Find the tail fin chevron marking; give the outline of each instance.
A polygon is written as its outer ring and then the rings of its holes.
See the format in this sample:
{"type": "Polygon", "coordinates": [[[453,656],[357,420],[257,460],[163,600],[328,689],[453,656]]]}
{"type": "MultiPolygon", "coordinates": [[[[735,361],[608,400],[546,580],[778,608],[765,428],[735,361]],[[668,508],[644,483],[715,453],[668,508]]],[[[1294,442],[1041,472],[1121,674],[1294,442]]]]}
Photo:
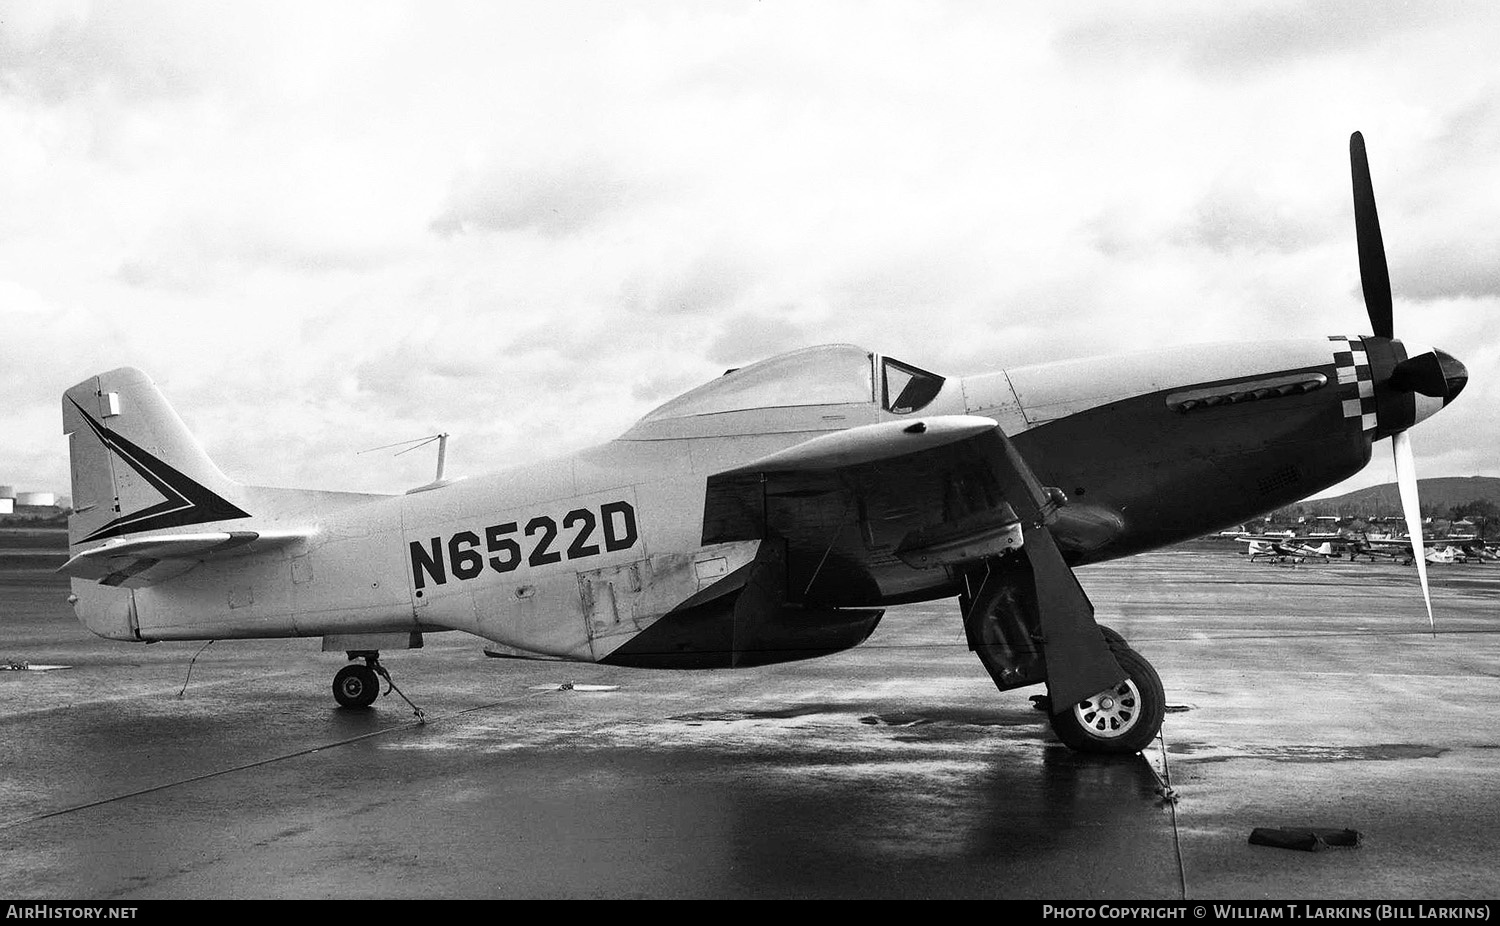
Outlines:
{"type": "Polygon", "coordinates": [[[163,501],[151,506],[113,519],[76,542],[84,542],[151,530],[248,517],[249,514],[115,432],[101,425],[70,396],[69,400],[85,422],[106,448],[126,463],[164,497],[163,501]]]}

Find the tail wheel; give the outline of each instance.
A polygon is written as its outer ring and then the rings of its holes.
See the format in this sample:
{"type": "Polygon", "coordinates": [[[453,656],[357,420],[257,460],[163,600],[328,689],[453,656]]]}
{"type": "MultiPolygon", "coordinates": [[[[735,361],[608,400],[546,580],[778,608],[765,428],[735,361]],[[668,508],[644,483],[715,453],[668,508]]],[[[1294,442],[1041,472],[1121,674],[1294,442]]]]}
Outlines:
{"type": "Polygon", "coordinates": [[[337,673],[333,682],[333,694],[340,706],[348,708],[369,706],[377,699],[380,690],[379,679],[375,671],[367,665],[353,664],[346,666],[337,673]]]}
{"type": "Polygon", "coordinates": [[[1123,646],[1112,646],[1111,651],[1128,677],[1116,686],[1078,703],[1070,709],[1049,716],[1054,732],[1063,743],[1076,751],[1115,754],[1133,754],[1141,751],[1155,739],[1164,717],[1165,695],[1159,676],[1149,662],[1134,650],[1123,646]]]}

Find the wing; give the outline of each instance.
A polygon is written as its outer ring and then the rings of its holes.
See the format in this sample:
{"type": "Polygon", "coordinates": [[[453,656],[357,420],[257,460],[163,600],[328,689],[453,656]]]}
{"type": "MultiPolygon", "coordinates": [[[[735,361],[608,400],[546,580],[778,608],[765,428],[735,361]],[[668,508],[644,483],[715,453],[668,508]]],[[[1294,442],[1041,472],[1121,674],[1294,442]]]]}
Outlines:
{"type": "Polygon", "coordinates": [[[1124,530],[1119,513],[1101,506],[1070,504],[1060,507],[1061,493],[1043,489],[1030,474],[1017,468],[1018,456],[993,419],[974,416],[935,416],[912,421],[884,422],[820,436],[713,476],[708,481],[702,540],[705,544],[774,536],[787,542],[794,587],[825,603],[839,605],[900,598],[903,578],[926,587],[932,585],[931,573],[917,576],[911,570],[970,565],[1021,546],[1026,511],[1036,508],[1057,541],[1069,554],[1096,550],[1124,530]],[[805,566],[799,585],[798,562],[805,566]],[[817,575],[807,574],[821,562],[817,575]]]}
{"type": "Polygon", "coordinates": [[[835,469],[911,455],[996,430],[998,422],[985,416],[947,415],[908,421],[892,421],[852,428],[821,435],[725,472],[720,475],[830,471],[835,469]]]}
{"type": "Polygon", "coordinates": [[[997,556],[1018,523],[971,446],[972,437],[996,429],[994,420],[961,415],[910,422],[885,422],[818,437],[711,477],[708,482],[703,531],[704,544],[775,536],[787,544],[790,586],[803,596],[833,605],[866,603],[900,596],[903,562],[897,551],[910,552],[918,535],[934,539],[945,526],[951,533],[994,534],[997,556]]]}
{"type": "Polygon", "coordinates": [[[240,531],[164,534],[108,541],[101,545],[76,553],[56,571],[74,578],[97,580],[100,584],[130,588],[145,587],[182,574],[209,560],[246,555],[303,541],[314,535],[312,530],[282,530],[278,531],[240,531]]]}
{"type": "Polygon", "coordinates": [[[932,598],[934,586],[946,581],[958,596],[962,571],[1022,547],[1034,574],[1049,658],[1049,684],[1061,705],[1071,704],[1118,681],[1119,671],[1093,619],[1092,608],[1059,549],[1059,539],[1072,551],[1102,546],[1124,529],[1119,513],[1077,505],[1059,509],[1062,493],[1044,488],[994,420],[969,416],[935,416],[916,420],[885,422],[824,435],[708,478],[702,539],[704,544],[773,537],[786,545],[787,591],[793,599],[837,607],[932,598]]]}

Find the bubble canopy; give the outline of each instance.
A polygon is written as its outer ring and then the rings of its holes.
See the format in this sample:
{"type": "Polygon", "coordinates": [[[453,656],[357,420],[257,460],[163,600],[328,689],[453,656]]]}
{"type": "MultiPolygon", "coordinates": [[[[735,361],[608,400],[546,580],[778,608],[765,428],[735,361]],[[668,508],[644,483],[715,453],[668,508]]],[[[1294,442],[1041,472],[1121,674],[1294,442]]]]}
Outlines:
{"type": "Polygon", "coordinates": [[[877,393],[875,372],[878,358],[873,352],[851,344],[833,344],[807,348],[783,354],[729,372],[662,405],[642,418],[642,423],[754,409],[859,404],[870,405],[880,399],[887,410],[903,415],[927,404],[942,386],[942,378],[886,357],[882,364],[882,389],[877,393]]]}

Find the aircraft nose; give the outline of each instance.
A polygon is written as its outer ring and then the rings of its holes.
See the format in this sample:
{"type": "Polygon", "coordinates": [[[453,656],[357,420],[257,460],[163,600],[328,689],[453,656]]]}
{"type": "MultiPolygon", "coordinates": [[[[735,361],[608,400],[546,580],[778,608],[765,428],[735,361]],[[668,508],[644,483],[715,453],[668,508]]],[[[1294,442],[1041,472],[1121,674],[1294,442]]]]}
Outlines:
{"type": "Polygon", "coordinates": [[[1432,353],[1436,356],[1446,387],[1444,398],[1445,405],[1453,400],[1464,388],[1468,379],[1466,367],[1454,357],[1444,351],[1435,349],[1432,353]]]}
{"type": "Polygon", "coordinates": [[[1468,379],[1466,367],[1451,355],[1441,350],[1434,349],[1410,357],[1397,365],[1391,375],[1391,385],[1399,390],[1417,393],[1441,401],[1441,405],[1447,405],[1464,389],[1468,379]]]}

